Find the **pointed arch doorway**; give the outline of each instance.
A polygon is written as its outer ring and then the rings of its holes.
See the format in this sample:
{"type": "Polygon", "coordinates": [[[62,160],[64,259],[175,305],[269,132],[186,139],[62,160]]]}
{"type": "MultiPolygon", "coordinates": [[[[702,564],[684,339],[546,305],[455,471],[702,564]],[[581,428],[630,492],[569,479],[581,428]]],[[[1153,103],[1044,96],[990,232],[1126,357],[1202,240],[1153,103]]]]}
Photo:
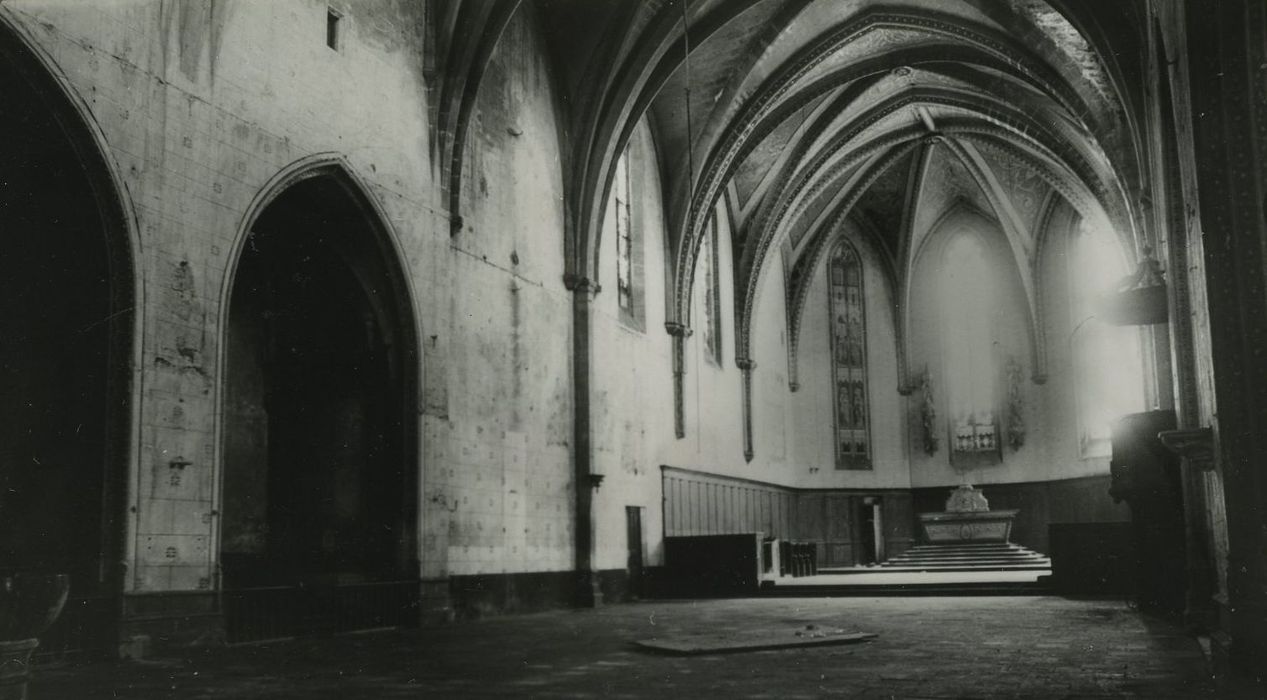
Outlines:
{"type": "Polygon", "coordinates": [[[243,242],[229,293],[222,421],[223,472],[220,559],[227,633],[230,642],[406,624],[416,618],[417,588],[416,538],[418,453],[416,428],[417,340],[407,282],[389,233],[365,193],[340,164],[312,166],[283,184],[259,212],[243,242]]]}
{"type": "Polygon", "coordinates": [[[0,129],[5,136],[0,145],[0,574],[31,572],[69,574],[70,594],[60,620],[42,636],[38,654],[46,656],[80,652],[107,652],[114,646],[123,575],[124,528],[129,456],[132,446],[132,373],[135,324],[132,234],[107,152],[86,111],[47,59],[0,16],[0,129]]]}

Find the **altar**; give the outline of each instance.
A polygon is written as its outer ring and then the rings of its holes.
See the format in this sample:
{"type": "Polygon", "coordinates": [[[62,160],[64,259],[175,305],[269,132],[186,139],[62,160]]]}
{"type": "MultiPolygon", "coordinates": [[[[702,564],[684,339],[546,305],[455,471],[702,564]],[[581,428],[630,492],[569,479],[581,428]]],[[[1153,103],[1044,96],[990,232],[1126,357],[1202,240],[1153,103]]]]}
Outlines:
{"type": "Polygon", "coordinates": [[[933,544],[1009,542],[1013,520],[1019,510],[990,510],[988,502],[982,493],[970,485],[962,485],[954,490],[946,502],[943,512],[921,513],[919,519],[926,542],[933,544]]]}

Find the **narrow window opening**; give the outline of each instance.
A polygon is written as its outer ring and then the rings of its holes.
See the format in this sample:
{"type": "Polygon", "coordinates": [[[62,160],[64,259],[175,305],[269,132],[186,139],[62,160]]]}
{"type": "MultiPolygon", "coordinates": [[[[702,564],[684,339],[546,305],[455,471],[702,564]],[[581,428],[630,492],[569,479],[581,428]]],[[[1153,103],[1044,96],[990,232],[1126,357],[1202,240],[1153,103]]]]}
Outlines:
{"type": "Polygon", "coordinates": [[[618,298],[620,308],[629,313],[633,313],[633,238],[630,202],[631,198],[629,174],[628,154],[624,153],[617,162],[613,189],[615,201],[615,221],[616,225],[618,298]]]}
{"type": "Polygon", "coordinates": [[[865,308],[862,263],[857,251],[843,239],[837,245],[828,261],[829,308],[831,321],[833,400],[835,408],[836,465],[838,469],[871,469],[865,326],[865,308]]]}
{"type": "Polygon", "coordinates": [[[713,363],[720,366],[722,361],[721,317],[718,256],[717,241],[718,229],[717,212],[714,210],[703,240],[700,255],[700,263],[703,267],[704,279],[704,318],[703,337],[707,358],[713,363]]]}
{"type": "Polygon", "coordinates": [[[328,47],[337,51],[339,50],[339,42],[340,24],[342,17],[340,13],[331,8],[328,8],[326,18],[326,42],[328,47]]]}

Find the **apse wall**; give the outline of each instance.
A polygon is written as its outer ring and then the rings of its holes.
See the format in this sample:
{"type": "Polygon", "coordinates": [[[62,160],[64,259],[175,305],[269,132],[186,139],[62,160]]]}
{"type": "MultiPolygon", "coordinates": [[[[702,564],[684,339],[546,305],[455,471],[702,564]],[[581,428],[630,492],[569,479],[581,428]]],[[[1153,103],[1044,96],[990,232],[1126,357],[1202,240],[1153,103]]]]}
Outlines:
{"type": "Polygon", "coordinates": [[[818,488],[907,488],[911,486],[906,425],[907,399],[898,392],[899,385],[893,290],[873,247],[864,240],[855,226],[850,222],[841,234],[854,245],[862,260],[865,307],[867,372],[872,466],[870,470],[837,470],[833,435],[835,418],[827,276],[828,254],[814,271],[801,322],[798,358],[799,389],[795,396],[795,438],[798,481],[802,486],[818,488]]]}
{"type": "MultiPolygon", "coordinates": [[[[909,361],[913,376],[930,371],[937,415],[933,430],[939,446],[933,455],[920,448],[911,452],[911,478],[914,487],[1042,481],[1102,472],[1104,464],[1081,461],[1078,451],[1068,449],[1071,436],[1076,444],[1077,426],[1068,405],[1070,377],[1068,357],[1066,323],[1048,336],[1048,378],[1043,385],[1032,381],[1034,365],[1026,298],[1006,237],[995,220],[965,206],[948,213],[929,237],[915,265],[911,290],[909,361]],[[1008,423],[1004,363],[1013,360],[1023,367],[1020,384],[1025,442],[1018,448],[1003,444],[996,464],[952,465],[950,443],[951,424],[946,359],[942,350],[946,305],[957,303],[938,287],[938,278],[944,270],[944,250],[958,236],[976,236],[984,245],[988,269],[999,272],[995,277],[997,307],[970,311],[995,317],[996,336],[989,340],[993,346],[995,369],[995,406],[1000,426],[999,441],[1006,442],[1008,423]]],[[[1050,311],[1049,319],[1068,315],[1060,306],[1069,291],[1049,274],[1044,276],[1054,292],[1044,297],[1050,311]]],[[[909,420],[912,444],[923,444],[923,424],[915,410],[909,420]]]]}
{"type": "Polygon", "coordinates": [[[1075,215],[1067,205],[1057,205],[1049,219],[1036,280],[1041,296],[1041,315],[1046,353],[1046,378],[1041,384],[1033,381],[1033,356],[1025,298],[1005,236],[993,219],[965,206],[943,218],[918,259],[912,281],[909,358],[912,374],[917,377],[927,367],[932,368],[937,419],[933,425],[939,448],[932,455],[922,449],[924,425],[918,408],[923,398],[919,389],[913,393],[908,418],[911,478],[916,513],[941,510],[949,488],[967,482],[983,488],[992,508],[1019,508],[1012,539],[1040,551],[1048,551],[1047,527],[1049,523],[1122,521],[1130,518],[1124,504],[1114,504],[1108,495],[1108,459],[1106,454],[1085,454],[1080,441],[1071,339],[1074,323],[1070,311],[1069,242],[1075,215]],[[997,463],[960,467],[951,463],[945,373],[939,347],[944,302],[954,303],[935,288],[944,247],[955,235],[977,235],[985,244],[990,269],[999,271],[998,323],[995,350],[1000,363],[1014,357],[1023,368],[1019,385],[1025,440],[1018,449],[1009,445],[1005,371],[999,366],[997,401],[1002,445],[997,463]]]}

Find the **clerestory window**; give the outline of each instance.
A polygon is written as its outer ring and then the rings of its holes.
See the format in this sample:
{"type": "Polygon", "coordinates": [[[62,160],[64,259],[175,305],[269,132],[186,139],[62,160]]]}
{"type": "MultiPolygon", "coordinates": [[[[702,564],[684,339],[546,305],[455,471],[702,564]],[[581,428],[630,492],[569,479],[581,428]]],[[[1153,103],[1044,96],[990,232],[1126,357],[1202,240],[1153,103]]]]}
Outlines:
{"type": "Polygon", "coordinates": [[[718,215],[714,209],[702,241],[697,264],[702,267],[696,277],[702,277],[703,291],[703,309],[702,338],[707,359],[718,366],[722,365],[722,341],[718,250],[717,244],[718,228],[718,215]]]}
{"type": "Polygon", "coordinates": [[[622,311],[630,314],[634,312],[633,265],[633,223],[631,213],[631,189],[629,173],[629,157],[627,151],[622,154],[617,163],[612,192],[614,204],[617,253],[617,288],[619,305],[622,311]]]}

